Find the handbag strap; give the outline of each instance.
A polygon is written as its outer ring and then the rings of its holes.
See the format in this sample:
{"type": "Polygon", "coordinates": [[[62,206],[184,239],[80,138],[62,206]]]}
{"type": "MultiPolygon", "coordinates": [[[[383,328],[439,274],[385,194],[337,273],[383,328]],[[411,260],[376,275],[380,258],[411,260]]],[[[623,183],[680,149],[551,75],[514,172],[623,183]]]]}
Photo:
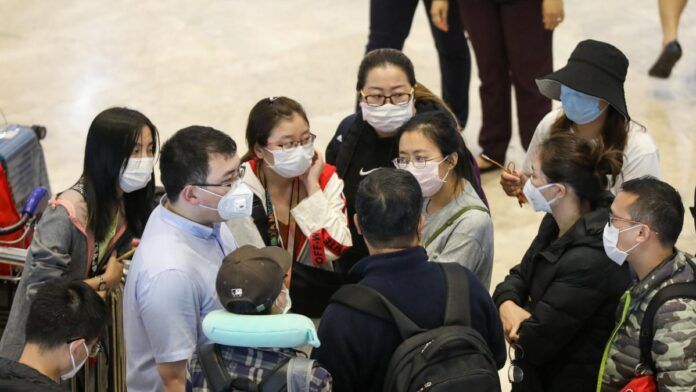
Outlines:
{"type": "Polygon", "coordinates": [[[490,215],[489,210],[484,207],[476,205],[470,205],[464,207],[458,211],[447,220],[423,243],[423,247],[427,248],[429,244],[437,238],[442,232],[448,228],[462,215],[467,212],[471,210],[477,210],[482,211],[490,215]]]}

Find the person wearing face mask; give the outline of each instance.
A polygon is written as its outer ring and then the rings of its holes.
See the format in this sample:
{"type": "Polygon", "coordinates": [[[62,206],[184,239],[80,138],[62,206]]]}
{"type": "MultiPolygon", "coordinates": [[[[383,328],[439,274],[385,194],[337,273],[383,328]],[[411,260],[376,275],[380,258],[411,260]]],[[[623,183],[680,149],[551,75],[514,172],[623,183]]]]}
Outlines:
{"type": "Polygon", "coordinates": [[[521,172],[502,173],[500,183],[508,196],[517,196],[521,192],[531,172],[532,161],[540,144],[552,134],[562,132],[575,132],[584,138],[602,144],[606,150],[613,149],[623,152],[620,175],[606,186],[616,195],[624,181],[647,175],[660,177],[659,151],[653,140],[644,127],[631,120],[626,105],[623,85],[627,74],[628,60],[620,50],[607,43],[591,40],[586,40],[579,43],[571,55],[566,66],[544,77],[537,79],[537,85],[542,94],[552,99],[561,101],[561,107],[551,111],[539,123],[529,146],[521,172]]]}
{"type": "Polygon", "coordinates": [[[352,245],[345,209],[346,203],[343,194],[343,181],[337,176],[335,166],[325,163],[314,147],[315,135],[311,132],[308,119],[302,106],[294,100],[286,97],[273,97],[260,100],[252,109],[249,115],[246,133],[248,151],[242,159],[246,168],[244,180],[254,194],[253,216],[229,221],[228,225],[240,245],[260,243],[270,246],[278,246],[290,252],[295,263],[287,283],[288,287],[295,283],[295,290],[291,290],[295,312],[318,318],[333,291],[323,293],[317,285],[333,276],[316,270],[334,271],[334,261],[352,245]]]}
{"type": "Polygon", "coordinates": [[[160,159],[160,177],[166,193],[150,216],[130,268],[124,291],[123,314],[126,349],[126,383],[129,391],[183,391],[186,383],[186,365],[189,360],[193,361],[196,348],[207,341],[201,329],[200,322],[206,314],[220,308],[213,283],[224,256],[237,248],[236,242],[224,221],[251,214],[252,193],[241,180],[243,173],[235,142],[226,134],[210,127],[190,126],[175,133],[162,147],[160,159]]]}
{"type": "Polygon", "coordinates": [[[147,117],[137,111],[125,108],[111,108],[100,113],[93,121],[88,131],[82,175],[75,185],[53,197],[38,224],[28,252],[25,267],[12,306],[6,329],[0,341],[0,355],[10,359],[18,359],[24,344],[24,327],[33,296],[41,285],[54,279],[83,280],[92,288],[103,293],[119,285],[123,275],[123,264],[117,260],[117,255],[126,252],[130,246],[132,237],[140,237],[151,210],[154,191],[153,169],[158,140],[157,129],[147,117]]]}
{"type": "MultiPolygon", "coordinates": [[[[360,182],[374,169],[392,166],[392,160],[398,156],[397,129],[417,113],[436,111],[447,113],[456,121],[456,117],[442,100],[416,81],[414,67],[410,59],[401,52],[394,49],[379,49],[370,52],[366,55],[359,66],[356,89],[360,97],[360,111],[350,115],[341,122],[326,150],[326,161],[336,166],[337,175],[344,180],[348,217],[354,213],[354,200],[360,182]]],[[[351,219],[350,227],[354,245],[341,259],[337,266],[342,271],[348,271],[352,265],[368,254],[365,244],[351,219]]],[[[473,163],[475,169],[478,174],[478,167],[473,163]]]]}
{"type": "Polygon", "coordinates": [[[444,262],[456,262],[474,272],[487,289],[490,285],[493,262],[493,224],[486,204],[482,201],[485,197],[483,190],[475,181],[476,174],[470,164],[472,155],[466,146],[463,138],[449,115],[439,112],[428,112],[422,114],[418,114],[406,123],[399,131],[399,157],[394,159],[394,166],[408,171],[417,178],[425,199],[423,207],[425,223],[421,237],[421,244],[426,250],[431,261],[444,262]]]}
{"type": "Polygon", "coordinates": [[[30,306],[25,329],[26,342],[17,361],[0,357],[0,390],[7,392],[66,391],[65,385],[60,385],[62,381],[67,381],[74,377],[85,364],[88,359],[100,348],[98,341],[108,322],[108,309],[106,304],[95,291],[84,282],[61,280],[56,279],[45,283],[38,289],[30,306]]]}
{"type": "MultiPolygon", "coordinates": [[[[255,323],[254,336],[260,335],[279,343],[292,340],[295,332],[282,321],[292,322],[290,318],[284,318],[289,309],[283,281],[293,262],[288,252],[277,247],[257,248],[246,244],[226,256],[216,278],[217,297],[225,309],[210,316],[226,321],[219,324],[232,330],[241,323],[255,323]]],[[[199,350],[199,356],[211,356],[207,360],[219,362],[234,386],[268,382],[277,366],[293,358],[305,356],[297,349],[282,347],[269,347],[237,346],[214,343],[214,350],[209,351],[199,350]]],[[[298,391],[315,392],[331,392],[332,380],[327,370],[319,366],[312,366],[298,391]]],[[[209,383],[211,370],[203,367],[203,359],[195,366],[191,366],[188,373],[192,388],[197,392],[218,391],[209,383]]],[[[287,371],[292,374],[293,370],[289,366],[287,371]]],[[[215,323],[211,319],[203,323],[215,323]]],[[[302,316],[296,315],[288,315],[294,318],[302,316]]]]}
{"type": "Polygon", "coordinates": [[[631,380],[645,375],[658,391],[692,391],[696,382],[696,258],[674,247],[683,227],[685,211],[680,195],[672,186],[653,177],[647,176],[625,182],[611,206],[611,217],[604,229],[604,247],[608,256],[617,264],[628,264],[635,273],[634,282],[624,294],[616,311],[616,327],[606,346],[596,387],[597,391],[622,391],[631,380]],[[653,337],[643,345],[643,335],[647,332],[653,337]],[[646,325],[645,319],[652,321],[646,325]]]}
{"type": "Polygon", "coordinates": [[[608,177],[618,176],[620,151],[607,150],[571,132],[554,133],[539,146],[533,162],[533,173],[525,185],[524,192],[532,208],[536,211],[544,213],[537,235],[523,257],[521,263],[511,269],[509,275],[496,287],[493,297],[499,311],[506,337],[511,346],[514,357],[509,375],[513,391],[589,391],[595,387],[604,344],[611,334],[614,324],[614,312],[622,294],[630,282],[628,267],[616,265],[605,253],[602,237],[609,215],[613,195],[606,190],[608,177]]]}

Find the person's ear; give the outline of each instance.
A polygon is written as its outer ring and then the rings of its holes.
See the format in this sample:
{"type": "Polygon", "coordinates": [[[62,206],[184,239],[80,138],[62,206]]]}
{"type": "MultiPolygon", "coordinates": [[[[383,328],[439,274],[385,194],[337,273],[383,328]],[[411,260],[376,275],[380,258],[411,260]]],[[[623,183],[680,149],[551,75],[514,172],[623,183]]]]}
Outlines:
{"type": "Polygon", "coordinates": [[[264,149],[257,143],[256,145],[255,143],[253,150],[257,158],[264,160],[264,149]]]}
{"type": "Polygon", "coordinates": [[[457,153],[453,151],[452,155],[451,153],[447,159],[448,163],[450,164],[452,168],[455,168],[458,162],[458,160],[459,158],[457,153]]]}
{"type": "Polygon", "coordinates": [[[559,198],[559,199],[566,196],[568,193],[568,187],[564,184],[560,183],[556,183],[556,188],[558,191],[555,197],[555,198],[559,198]]]}
{"type": "Polygon", "coordinates": [[[638,234],[636,238],[636,242],[641,243],[645,242],[649,240],[651,236],[655,235],[655,233],[649,226],[642,224],[639,230],[638,229],[638,234]]]}
{"type": "Polygon", "coordinates": [[[354,224],[355,224],[357,233],[362,236],[362,229],[361,229],[357,213],[356,212],[353,216],[354,224]]]}
{"type": "Polygon", "coordinates": [[[74,341],[70,343],[69,349],[71,354],[72,354],[73,358],[80,359],[84,356],[88,355],[90,353],[85,353],[85,346],[86,342],[84,338],[82,338],[74,341]]]}
{"type": "Polygon", "coordinates": [[[423,214],[421,214],[419,218],[418,225],[418,231],[419,235],[423,232],[425,224],[425,215],[423,214]]]}
{"type": "Polygon", "coordinates": [[[185,201],[190,204],[197,205],[198,205],[200,201],[199,200],[196,194],[195,190],[195,186],[191,185],[186,185],[182,190],[180,194],[179,198],[185,201]]]}

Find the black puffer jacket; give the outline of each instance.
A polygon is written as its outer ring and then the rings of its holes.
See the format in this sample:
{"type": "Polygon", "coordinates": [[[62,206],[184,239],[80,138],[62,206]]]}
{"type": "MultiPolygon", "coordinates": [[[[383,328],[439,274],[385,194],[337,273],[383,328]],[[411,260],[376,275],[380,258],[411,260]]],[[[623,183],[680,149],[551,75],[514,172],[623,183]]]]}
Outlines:
{"type": "Polygon", "coordinates": [[[631,283],[627,263],[620,267],[609,259],[604,252],[602,234],[608,219],[610,206],[613,196],[607,191],[595,209],[577,221],[562,237],[558,238],[559,229],[553,217],[548,213],[542,220],[538,234],[525,254],[521,263],[513,268],[503,282],[498,285],[492,298],[498,307],[509,299],[531,312],[531,317],[521,324],[519,344],[525,353],[519,363],[524,371],[524,378],[521,383],[513,384],[513,391],[575,391],[584,392],[594,390],[604,347],[615,324],[614,316],[616,308],[622,294],[631,283]]]}

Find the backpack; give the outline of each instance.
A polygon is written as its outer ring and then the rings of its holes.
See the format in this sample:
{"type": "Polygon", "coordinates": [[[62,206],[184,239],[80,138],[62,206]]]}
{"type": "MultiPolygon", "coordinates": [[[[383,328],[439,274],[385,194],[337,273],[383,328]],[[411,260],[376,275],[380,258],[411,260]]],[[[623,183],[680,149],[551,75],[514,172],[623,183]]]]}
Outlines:
{"type": "Polygon", "coordinates": [[[198,347],[198,359],[210,389],[214,392],[227,392],[239,390],[253,392],[304,392],[309,391],[314,368],[319,367],[318,363],[314,360],[299,356],[286,358],[267,374],[262,381],[258,383],[244,379],[232,379],[225,365],[219,350],[220,345],[213,343],[198,347]]]}
{"type": "Polygon", "coordinates": [[[392,355],[388,367],[382,390],[386,392],[425,391],[441,392],[456,391],[501,391],[495,360],[486,342],[480,334],[470,326],[470,316],[468,278],[466,270],[457,264],[436,263],[443,269],[447,284],[447,298],[444,325],[431,330],[422,329],[378,292],[371,288],[359,285],[345,285],[332,297],[332,301],[363,312],[396,325],[403,340],[392,355]]]}
{"type": "MultiPolygon", "coordinates": [[[[669,285],[659,290],[652,298],[647,307],[641,323],[639,336],[640,362],[638,366],[645,370],[650,369],[653,375],[640,375],[631,380],[621,391],[656,391],[657,387],[654,378],[657,373],[657,370],[652,355],[653,340],[655,331],[654,326],[654,317],[660,307],[666,302],[673,299],[684,298],[696,300],[696,281],[690,281],[669,285]]],[[[696,274],[696,265],[688,259],[688,261],[692,269],[696,274]]]]}

